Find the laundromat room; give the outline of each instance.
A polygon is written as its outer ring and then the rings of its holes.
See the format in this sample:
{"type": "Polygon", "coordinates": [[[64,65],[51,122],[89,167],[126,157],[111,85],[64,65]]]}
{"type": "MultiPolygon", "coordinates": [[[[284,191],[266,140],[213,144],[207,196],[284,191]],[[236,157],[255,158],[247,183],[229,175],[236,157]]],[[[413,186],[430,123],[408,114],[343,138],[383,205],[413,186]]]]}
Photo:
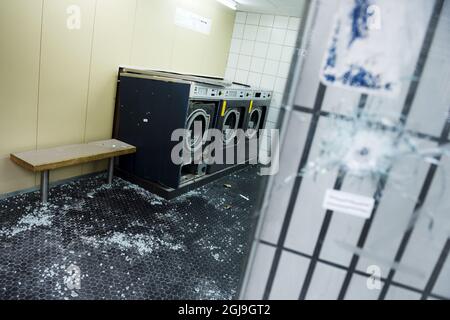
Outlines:
{"type": "Polygon", "coordinates": [[[450,0],[0,0],[0,232],[0,300],[112,300],[179,301],[172,314],[210,317],[220,314],[234,316],[276,314],[273,300],[450,300],[450,63],[450,0]],[[196,301],[222,301],[220,310],[191,306],[196,301]]]}

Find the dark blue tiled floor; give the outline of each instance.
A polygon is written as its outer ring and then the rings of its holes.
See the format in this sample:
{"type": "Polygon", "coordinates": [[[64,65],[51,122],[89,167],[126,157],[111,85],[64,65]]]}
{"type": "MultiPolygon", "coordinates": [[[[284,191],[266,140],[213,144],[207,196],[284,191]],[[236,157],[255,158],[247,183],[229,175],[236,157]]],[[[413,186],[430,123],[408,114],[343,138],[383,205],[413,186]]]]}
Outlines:
{"type": "Polygon", "coordinates": [[[37,192],[20,195],[0,201],[0,299],[232,299],[237,292],[243,260],[247,252],[252,210],[256,201],[260,180],[254,168],[248,168],[170,201],[163,200],[138,187],[118,178],[109,186],[104,184],[104,175],[98,175],[51,188],[51,203],[44,206],[39,204],[37,192]],[[80,282],[75,281],[78,273],[80,282]]]}

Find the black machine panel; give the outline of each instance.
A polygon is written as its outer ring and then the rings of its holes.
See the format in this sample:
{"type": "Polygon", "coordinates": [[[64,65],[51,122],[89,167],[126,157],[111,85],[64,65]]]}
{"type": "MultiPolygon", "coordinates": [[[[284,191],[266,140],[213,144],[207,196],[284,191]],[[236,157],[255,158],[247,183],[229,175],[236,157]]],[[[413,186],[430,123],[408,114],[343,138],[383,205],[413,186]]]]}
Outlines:
{"type": "Polygon", "coordinates": [[[170,187],[177,188],[179,184],[181,172],[180,167],[171,162],[171,151],[178,142],[171,141],[172,132],[176,129],[185,127],[188,112],[190,85],[185,83],[169,82],[130,76],[120,76],[118,110],[116,115],[115,138],[136,146],[138,151],[136,154],[124,157],[119,160],[119,168],[143,179],[161,183],[170,187]]]}

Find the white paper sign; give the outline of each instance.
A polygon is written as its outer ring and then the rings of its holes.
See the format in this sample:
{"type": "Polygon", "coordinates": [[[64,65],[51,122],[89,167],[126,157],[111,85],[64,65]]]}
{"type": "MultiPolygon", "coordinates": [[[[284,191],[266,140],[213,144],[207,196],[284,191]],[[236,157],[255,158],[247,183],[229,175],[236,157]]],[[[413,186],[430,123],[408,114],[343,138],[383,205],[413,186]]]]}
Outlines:
{"type": "Polygon", "coordinates": [[[375,202],[373,198],[363,196],[345,192],[329,189],[326,193],[323,204],[323,209],[330,210],[355,216],[360,217],[365,219],[369,219],[372,213],[374,206],[375,202]]]}
{"type": "Polygon", "coordinates": [[[208,18],[203,17],[191,12],[181,8],[176,8],[175,21],[175,25],[192,30],[198,32],[205,34],[210,34],[211,30],[212,20],[208,18]]]}
{"type": "Polygon", "coordinates": [[[342,0],[340,4],[331,33],[320,75],[321,81],[326,85],[349,89],[363,93],[395,96],[400,93],[402,82],[411,75],[406,72],[409,66],[413,64],[414,38],[426,26],[421,25],[421,21],[411,21],[411,15],[415,12],[422,12],[425,6],[424,2],[405,0],[342,0]]]}

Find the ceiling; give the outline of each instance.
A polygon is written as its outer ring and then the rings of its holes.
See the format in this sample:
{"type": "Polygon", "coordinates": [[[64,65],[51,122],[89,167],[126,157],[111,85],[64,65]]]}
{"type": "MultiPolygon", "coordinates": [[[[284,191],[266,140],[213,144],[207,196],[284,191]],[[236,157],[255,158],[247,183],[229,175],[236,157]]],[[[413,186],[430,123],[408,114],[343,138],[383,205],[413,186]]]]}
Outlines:
{"type": "Polygon", "coordinates": [[[275,14],[282,15],[297,16],[297,17],[301,16],[303,4],[304,4],[305,0],[235,0],[238,4],[237,9],[241,11],[247,11],[265,13],[275,14]]]}

